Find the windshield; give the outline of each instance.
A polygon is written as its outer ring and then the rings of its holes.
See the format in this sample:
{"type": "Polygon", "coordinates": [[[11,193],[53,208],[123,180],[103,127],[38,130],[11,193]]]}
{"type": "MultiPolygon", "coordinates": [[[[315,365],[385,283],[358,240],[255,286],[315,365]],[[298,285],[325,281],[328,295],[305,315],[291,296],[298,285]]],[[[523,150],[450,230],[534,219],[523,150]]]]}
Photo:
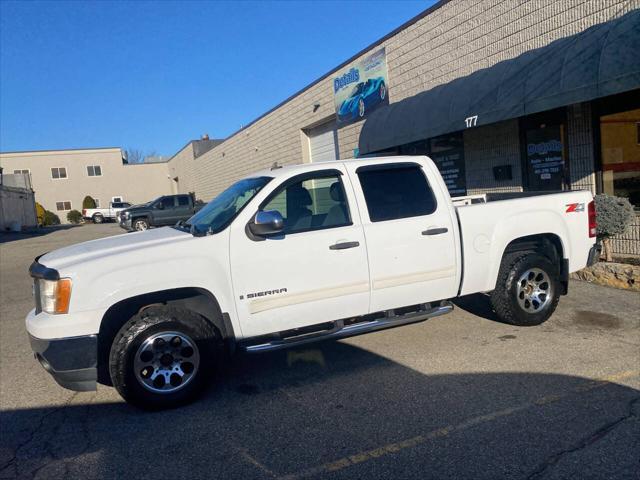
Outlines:
{"type": "Polygon", "coordinates": [[[361,93],[363,89],[364,85],[364,83],[358,83],[353,89],[350,95],[350,97],[352,97],[356,95],[361,93]]]}
{"type": "Polygon", "coordinates": [[[200,234],[208,232],[215,233],[225,228],[242,209],[272,178],[270,177],[255,177],[241,180],[232,185],[216,197],[186,222],[186,226],[190,227],[193,234],[200,234]]]}

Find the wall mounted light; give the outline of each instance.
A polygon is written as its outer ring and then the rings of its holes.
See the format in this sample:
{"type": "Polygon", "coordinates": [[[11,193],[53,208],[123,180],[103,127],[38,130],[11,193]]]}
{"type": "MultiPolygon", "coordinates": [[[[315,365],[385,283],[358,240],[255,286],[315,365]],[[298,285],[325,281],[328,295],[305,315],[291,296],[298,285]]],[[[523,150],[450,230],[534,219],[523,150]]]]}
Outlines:
{"type": "Polygon", "coordinates": [[[313,113],[315,113],[320,107],[320,103],[315,103],[313,106],[313,113]]]}

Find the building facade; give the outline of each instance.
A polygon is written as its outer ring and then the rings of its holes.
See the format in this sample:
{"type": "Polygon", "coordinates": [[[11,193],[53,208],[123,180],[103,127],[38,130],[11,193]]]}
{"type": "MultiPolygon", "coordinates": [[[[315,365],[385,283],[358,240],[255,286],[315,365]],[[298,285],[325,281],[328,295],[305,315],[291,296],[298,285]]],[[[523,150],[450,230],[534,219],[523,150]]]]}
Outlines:
{"type": "MultiPolygon", "coordinates": [[[[187,170],[198,174],[183,175],[178,189],[182,192],[192,191],[207,201],[238,178],[276,163],[291,164],[371,155],[428,154],[435,160],[454,196],[494,192],[538,191],[564,189],[585,189],[625,196],[640,209],[640,7],[640,0],[545,0],[535,1],[489,0],[443,0],[336,68],[193,161],[175,155],[169,167],[179,172],[183,163],[190,162],[187,170]],[[357,89],[376,88],[378,104],[368,113],[367,97],[357,89]],[[377,69],[376,78],[359,79],[364,66],[377,69]],[[350,104],[339,95],[354,87],[350,104]]],[[[625,253],[640,253],[639,241],[633,240],[625,253]]]]}
{"type": "Polygon", "coordinates": [[[120,148],[99,148],[95,149],[61,150],[27,152],[12,152],[0,153],[0,166],[5,174],[28,174],[37,202],[60,217],[61,222],[65,223],[67,212],[73,209],[81,211],[83,199],[88,195],[95,199],[99,207],[106,208],[113,201],[126,201],[132,203],[143,203],[159,196],[177,191],[175,182],[169,177],[167,163],[137,164],[126,164],[120,148]]]}

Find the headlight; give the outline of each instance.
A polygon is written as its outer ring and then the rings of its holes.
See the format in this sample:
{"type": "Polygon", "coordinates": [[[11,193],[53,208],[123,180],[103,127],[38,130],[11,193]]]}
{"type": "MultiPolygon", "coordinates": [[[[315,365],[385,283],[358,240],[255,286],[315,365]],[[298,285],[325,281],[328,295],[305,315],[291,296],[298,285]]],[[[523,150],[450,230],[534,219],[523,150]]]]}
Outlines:
{"type": "Polygon", "coordinates": [[[124,219],[127,219],[130,215],[130,213],[125,211],[121,211],[123,212],[120,212],[120,217],[124,219]]]}
{"type": "Polygon", "coordinates": [[[72,286],[71,279],[65,278],[55,281],[39,279],[37,291],[39,296],[39,305],[42,311],[52,314],[64,314],[68,312],[72,286]]]}

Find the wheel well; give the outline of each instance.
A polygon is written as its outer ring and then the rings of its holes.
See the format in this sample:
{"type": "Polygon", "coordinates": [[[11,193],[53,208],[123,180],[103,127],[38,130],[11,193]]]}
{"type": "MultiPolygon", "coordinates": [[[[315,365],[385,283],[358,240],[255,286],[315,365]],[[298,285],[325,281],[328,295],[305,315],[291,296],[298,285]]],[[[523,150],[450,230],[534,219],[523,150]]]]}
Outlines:
{"type": "Polygon", "coordinates": [[[111,306],[104,315],[101,322],[98,338],[98,381],[109,386],[111,382],[108,369],[110,349],[114,339],[119,330],[128,320],[146,307],[153,305],[168,305],[188,309],[202,316],[217,329],[225,343],[226,348],[230,351],[235,350],[235,335],[228,314],[222,312],[216,299],[209,291],[198,288],[179,288],[152,292],[125,299],[111,306]]]}
{"type": "Polygon", "coordinates": [[[513,253],[538,253],[547,257],[551,262],[559,267],[560,281],[562,288],[561,294],[566,294],[568,287],[568,262],[565,258],[561,240],[557,235],[549,233],[526,236],[518,238],[510,242],[506,247],[502,258],[513,253]]]}

